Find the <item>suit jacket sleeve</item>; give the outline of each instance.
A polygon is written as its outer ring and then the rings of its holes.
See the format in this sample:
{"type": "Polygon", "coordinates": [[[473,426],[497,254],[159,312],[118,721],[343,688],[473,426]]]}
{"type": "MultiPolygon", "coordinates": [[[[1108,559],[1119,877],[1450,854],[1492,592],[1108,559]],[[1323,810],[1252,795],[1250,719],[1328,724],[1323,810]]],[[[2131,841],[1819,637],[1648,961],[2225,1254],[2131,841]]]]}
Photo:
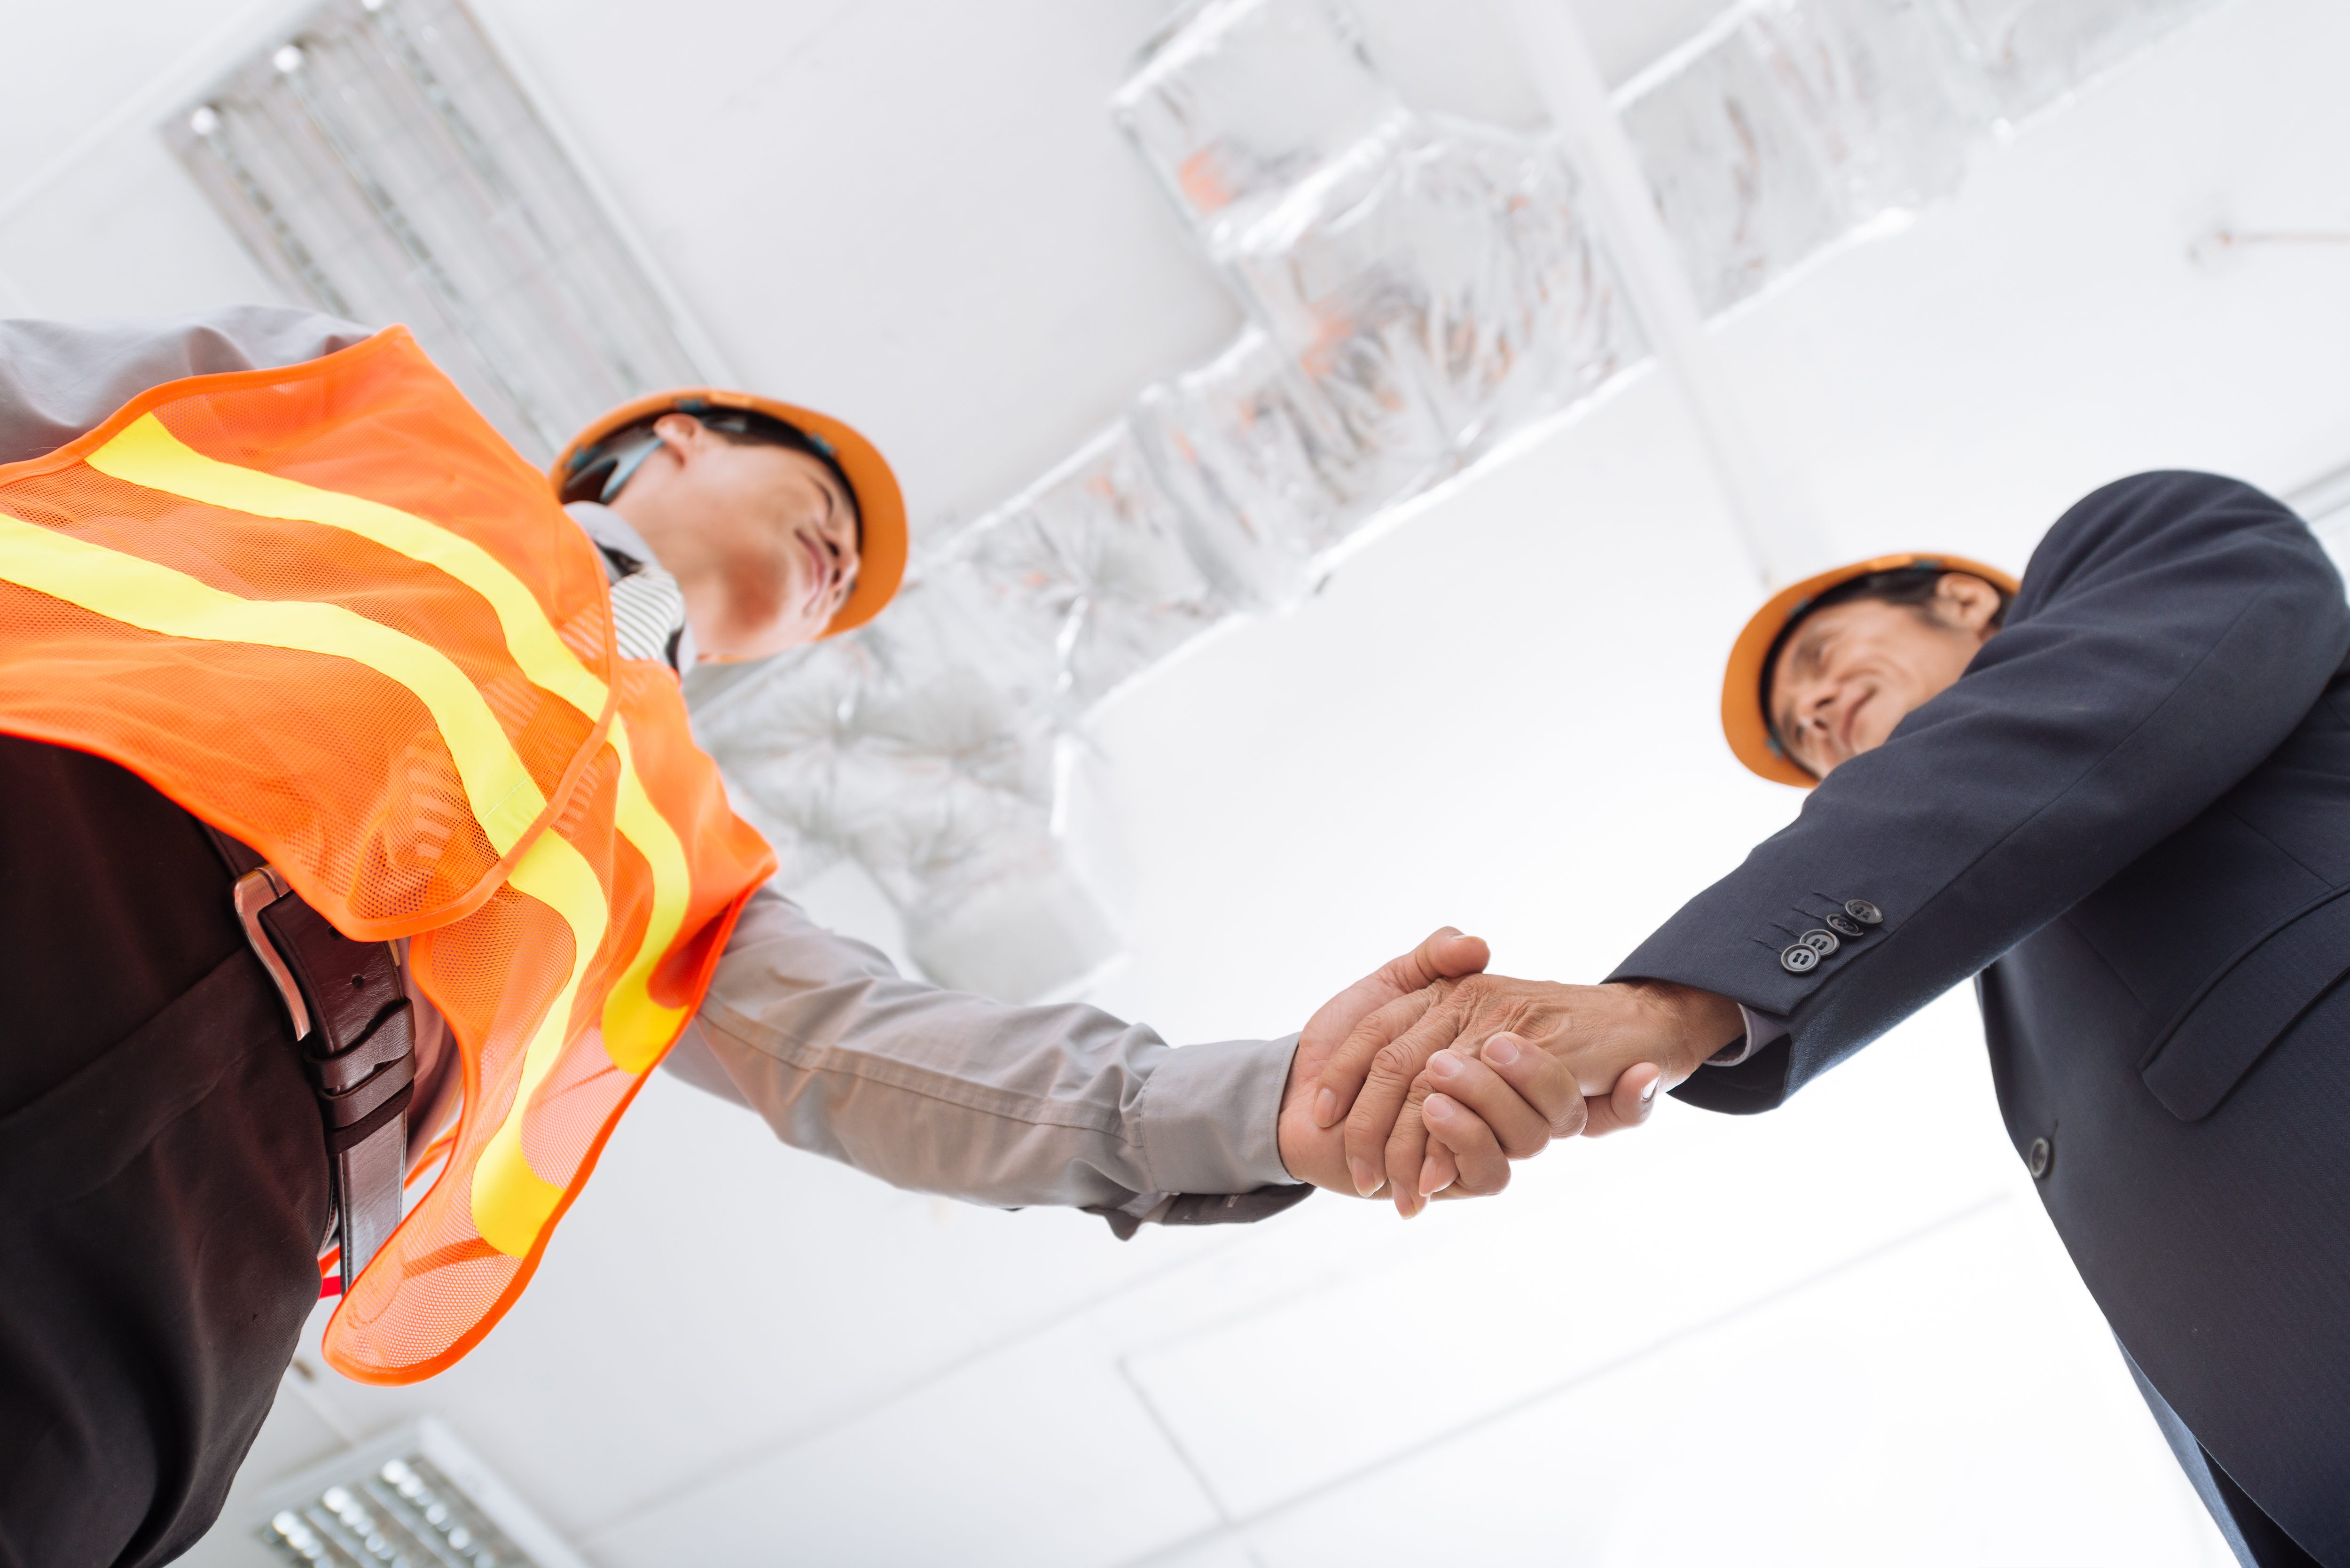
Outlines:
{"type": "Polygon", "coordinates": [[[1619,967],[1612,979],[1659,979],[1708,990],[1787,1022],[1788,1034],[1735,1065],[1701,1070],[1675,1094],[1710,1109],[1763,1111],[1950,987],[1983,969],[2210,805],[2293,733],[2350,649],[2350,615],[2340,577],[2306,526],[2282,504],[2241,483],[2204,474],[2144,474],[2098,490],[2064,514],[2036,551],[2006,622],[1951,688],[1908,716],[1884,745],[1840,766],[1809,796],[1797,821],[1754,848],[1739,868],[1688,903],[1619,967]],[[1782,968],[1780,952],[1854,898],[1877,905],[1884,920],[1803,975],[1782,968]]]}

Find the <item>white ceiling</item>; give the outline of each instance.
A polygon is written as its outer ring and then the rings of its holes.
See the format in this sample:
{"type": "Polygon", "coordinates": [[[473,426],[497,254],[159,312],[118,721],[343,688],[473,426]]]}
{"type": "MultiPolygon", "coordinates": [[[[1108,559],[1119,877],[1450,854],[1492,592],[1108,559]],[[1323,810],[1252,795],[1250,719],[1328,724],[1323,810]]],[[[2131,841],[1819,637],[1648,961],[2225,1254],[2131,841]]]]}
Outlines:
{"type": "MultiPolygon", "coordinates": [[[[2220,1563],[1999,1131],[1970,1003],[1953,996],[1773,1117],[1731,1121],[1669,1107],[1645,1135],[1550,1155],[1502,1202],[1441,1208],[1412,1225],[1327,1197],[1253,1232],[1152,1233],[1123,1247],[1081,1215],[986,1212],[896,1191],[774,1145],[748,1117],[663,1079],[642,1097],[519,1310],[455,1372],[410,1391],[293,1381],[247,1471],[270,1477],[418,1410],[439,1412],[599,1563],[941,1562],[1297,1568],[1463,1557],[1586,1563],[2220,1563]]],[[[1720,651],[1752,591],[1698,447],[1662,382],[1642,375],[1509,462],[1422,505],[1295,616],[1235,626],[1122,693],[1105,711],[1081,827],[1135,952],[1097,999],[1181,1041],[1288,1030],[1331,989],[1445,919],[1489,933],[1506,971],[1589,980],[1793,807],[1791,796],[1737,774],[1707,727],[1720,651]]],[[[1169,13],[1143,0],[905,0],[674,7],[482,0],[743,375],[866,422],[899,457],[925,516],[976,513],[1061,456],[1148,379],[1204,357],[1234,321],[1101,109],[1133,49],[1169,13]]],[[[2350,459],[2350,246],[2254,249],[2201,266],[2188,248],[2213,227],[2343,229],[2350,16],[2326,0],[2238,0],[1981,161],[1964,192],[1898,235],[1844,252],[1720,327],[1725,373],[1780,466],[1847,552],[1929,544],[2020,566],[2048,520],[2094,483],[2147,465],[2209,465],[2287,489],[2350,459]]],[[[55,68],[18,74],[0,162],[26,182],[0,198],[0,306],[65,315],[185,308],[265,289],[148,129],[283,7],[229,13],[145,1],[12,17],[55,68]]],[[[1360,5],[1385,66],[1432,107],[1523,120],[1532,99],[1487,35],[1421,0],[1360,5]]],[[[1584,7],[1613,71],[1627,73],[1710,8],[1631,1],[1584,7]]],[[[816,900],[852,926],[880,919],[852,878],[816,900]]]]}
{"type": "MultiPolygon", "coordinates": [[[[742,379],[775,395],[831,410],[867,430],[894,458],[920,524],[972,517],[1006,498],[1121,413],[1141,386],[1210,358],[1237,329],[1239,314],[1111,122],[1104,106],[1142,45],[1179,10],[1170,0],[1003,0],[967,6],[926,0],[723,0],[681,11],[619,0],[485,0],[477,5],[742,379]]],[[[130,0],[100,7],[20,7],[34,38],[19,56],[55,65],[26,78],[0,132],[0,170],[20,171],[14,191],[0,182],[0,310],[63,316],[121,314],[273,293],[155,142],[151,124],[304,7],[273,0],[232,8],[130,0]]],[[[1372,0],[1355,7],[1380,65],[1426,108],[1522,125],[1539,120],[1535,99],[1487,5],[1372,0]]],[[[1721,0],[1585,0],[1596,47],[1613,73],[1627,77],[1715,14],[1721,0]]]]}

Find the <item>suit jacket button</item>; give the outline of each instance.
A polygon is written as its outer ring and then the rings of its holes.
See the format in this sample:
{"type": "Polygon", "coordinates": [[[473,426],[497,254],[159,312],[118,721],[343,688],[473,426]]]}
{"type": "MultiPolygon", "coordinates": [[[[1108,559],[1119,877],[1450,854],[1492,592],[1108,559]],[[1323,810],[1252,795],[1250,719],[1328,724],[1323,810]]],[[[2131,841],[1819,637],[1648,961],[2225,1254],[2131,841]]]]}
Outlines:
{"type": "Polygon", "coordinates": [[[1845,912],[1864,926],[1874,926],[1881,923],[1884,917],[1877,906],[1866,899],[1855,898],[1846,901],[1844,905],[1845,912]]]}
{"type": "Polygon", "coordinates": [[[1811,948],[1823,959],[1835,953],[1840,944],[1838,939],[1828,930],[1815,929],[1803,934],[1799,940],[1802,945],[1811,948]]]}
{"type": "Polygon", "coordinates": [[[1815,949],[1800,941],[1783,950],[1780,956],[1781,966],[1790,973],[1804,974],[1814,969],[1820,961],[1821,955],[1815,949]]]}
{"type": "Polygon", "coordinates": [[[1825,918],[1825,923],[1831,929],[1846,938],[1857,938],[1863,935],[1866,929],[1856,920],[1841,913],[1831,913],[1825,918]]]}
{"type": "Polygon", "coordinates": [[[2028,1147],[2025,1160],[2030,1174],[2036,1179],[2044,1178],[2053,1164],[2053,1144],[2049,1138],[2036,1137],[2028,1147]]]}

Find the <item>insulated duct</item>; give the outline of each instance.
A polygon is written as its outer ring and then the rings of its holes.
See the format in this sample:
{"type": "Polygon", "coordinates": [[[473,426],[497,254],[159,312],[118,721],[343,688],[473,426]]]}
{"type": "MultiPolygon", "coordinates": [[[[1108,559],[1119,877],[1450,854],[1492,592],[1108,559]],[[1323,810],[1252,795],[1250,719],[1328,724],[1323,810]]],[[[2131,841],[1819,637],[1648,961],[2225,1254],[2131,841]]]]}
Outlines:
{"type": "MultiPolygon", "coordinates": [[[[1219,625],[1293,604],[1381,514],[1471,464],[1512,434],[1575,409],[1647,355],[1650,340],[1689,348],[1694,319],[1642,329],[1626,282],[1654,306],[1659,270],[1680,266],[1702,314],[1747,302],[1883,217],[1951,192],[1996,125],[2043,110],[2210,0],[1747,0],[1613,96],[1631,152],[1672,244],[1614,244],[1565,143],[1419,112],[1380,74],[1338,0],[1200,0],[1150,44],[1109,109],[1249,320],[1212,361],[1143,389],[1125,416],[995,511],[926,545],[899,604],[858,632],[759,665],[702,670],[688,679],[699,734],[729,772],[741,809],[776,842],[787,887],[853,857],[903,915],[910,951],[934,981],[1018,1000],[1071,988],[1117,949],[1111,923],[1074,868],[1055,820],[1087,713],[1123,684],[1219,625]]],[[[363,319],[404,319],[519,448],[540,457],[597,411],[647,387],[723,378],[459,0],[331,0],[163,128],[166,139],[257,256],[296,295],[363,319]]]]}
{"type": "MultiPolygon", "coordinates": [[[[1116,949],[1110,925],[1055,839],[1055,755],[1080,743],[1084,715],[1119,685],[1229,618],[1292,604],[1368,522],[1534,423],[1571,410],[1644,357],[1646,346],[1573,165],[1557,142],[1415,112],[1378,74],[1348,13],[1333,0],[1206,0],[1154,41],[1110,109],[1250,318],[1240,337],[1210,363],[1143,389],[1128,414],[1017,497],[929,548],[903,600],[865,632],[748,670],[695,678],[699,730],[804,877],[847,853],[866,864],[905,917],[910,951],[935,980],[1016,1000],[1071,987],[1116,949]]],[[[1880,218],[1950,193],[1997,123],[2042,109],[2209,0],[1758,0],[1742,5],[1617,93],[1615,105],[1703,308],[1717,312],[1751,298],[1880,218]]]]}

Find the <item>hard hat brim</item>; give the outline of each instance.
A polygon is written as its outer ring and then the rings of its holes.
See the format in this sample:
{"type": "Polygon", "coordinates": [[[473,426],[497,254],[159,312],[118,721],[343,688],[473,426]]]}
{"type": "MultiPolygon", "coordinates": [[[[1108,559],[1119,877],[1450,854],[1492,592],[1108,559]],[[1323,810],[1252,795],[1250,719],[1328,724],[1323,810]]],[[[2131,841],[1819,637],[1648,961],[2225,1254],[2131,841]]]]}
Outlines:
{"type": "Polygon", "coordinates": [[[2002,570],[1970,559],[1943,553],[1910,553],[1881,556],[1844,566],[1802,580],[1774,594],[1745,624],[1731,650],[1721,691],[1721,723],[1731,751],[1751,772],[1768,780],[1808,790],[1819,780],[1783,753],[1773,737],[1761,694],[1764,668],[1782,633],[1823,594],[1851,580],[1876,573],[1916,567],[1930,567],[1978,576],[2012,596],[2019,589],[2017,580],[2002,570]]]}
{"type": "Polygon", "coordinates": [[[873,444],[847,424],[817,411],[734,389],[702,387],[677,389],[639,398],[608,411],[572,439],[548,471],[559,496],[576,462],[614,431],[671,411],[692,412],[694,406],[748,410],[782,421],[826,441],[852,489],[863,533],[858,574],[849,596],[827,624],[821,638],[833,637],[870,621],[893,599],[902,581],[910,550],[906,507],[892,469],[873,444]]]}

